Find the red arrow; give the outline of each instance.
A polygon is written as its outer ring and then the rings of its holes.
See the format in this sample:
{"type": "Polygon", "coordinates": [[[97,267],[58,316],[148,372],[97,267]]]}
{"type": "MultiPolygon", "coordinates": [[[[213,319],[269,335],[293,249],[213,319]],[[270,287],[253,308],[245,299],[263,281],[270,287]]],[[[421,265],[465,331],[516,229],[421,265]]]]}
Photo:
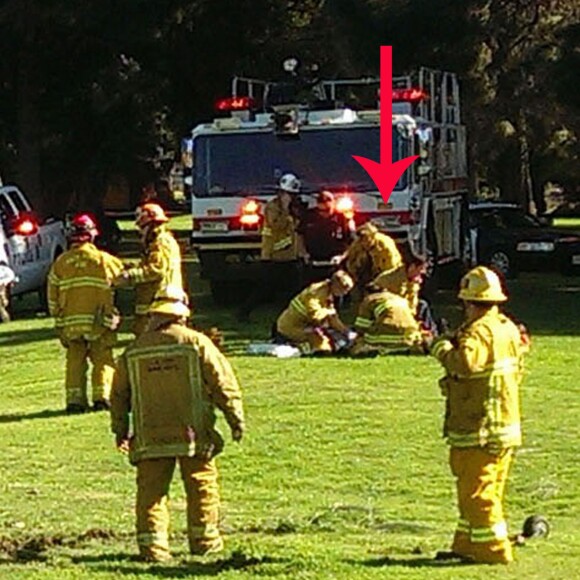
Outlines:
{"type": "Polygon", "coordinates": [[[358,161],[371,177],[377,186],[386,204],[397,182],[406,169],[416,160],[419,156],[410,156],[393,163],[392,156],[392,46],[380,46],[381,71],[380,78],[380,163],[360,156],[353,155],[354,159],[358,161]]]}

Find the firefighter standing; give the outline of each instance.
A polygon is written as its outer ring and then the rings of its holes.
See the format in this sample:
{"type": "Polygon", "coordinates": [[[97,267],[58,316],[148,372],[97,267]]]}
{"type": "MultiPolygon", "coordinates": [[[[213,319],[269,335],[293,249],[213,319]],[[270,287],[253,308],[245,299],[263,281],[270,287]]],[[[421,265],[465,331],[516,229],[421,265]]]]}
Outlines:
{"type": "Polygon", "coordinates": [[[147,311],[155,295],[164,286],[176,286],[183,289],[180,248],[172,233],[166,227],[168,219],[163,209],[155,203],[145,203],[136,210],[136,224],[140,231],[144,248],[143,256],[138,266],[127,268],[115,281],[116,286],[136,286],[135,307],[135,316],[132,329],[137,337],[143,332],[147,323],[147,311]]]}
{"type": "Polygon", "coordinates": [[[309,283],[326,278],[331,274],[334,268],[333,259],[339,261],[351,242],[354,225],[352,217],[338,211],[336,205],[336,199],[330,191],[322,191],[317,195],[316,206],[305,211],[297,229],[299,236],[299,243],[303,244],[304,249],[302,253],[308,266],[306,278],[309,283]]]}
{"type": "Polygon", "coordinates": [[[356,238],[347,251],[344,263],[344,267],[355,280],[357,287],[361,289],[383,272],[392,272],[403,264],[402,256],[393,238],[384,233],[378,231],[377,227],[368,222],[358,228],[356,232],[356,238]]]}
{"type": "Polygon", "coordinates": [[[219,495],[215,457],[223,448],[223,440],[215,428],[215,406],[222,411],[230,427],[234,441],[240,441],[244,431],[244,419],[240,389],[230,364],[206,336],[186,327],[185,322],[190,313],[182,289],[169,287],[158,294],[149,309],[149,322],[146,330],[125,351],[118,361],[111,399],[112,428],[120,451],[128,451],[130,460],[137,468],[137,542],[141,556],[146,560],[163,561],[170,557],[168,539],[169,520],[168,507],[168,492],[177,460],[186,491],[189,547],[192,554],[204,554],[221,550],[223,543],[218,527],[219,495]]]}
{"type": "Polygon", "coordinates": [[[262,229],[261,250],[261,277],[256,282],[248,298],[238,313],[238,318],[246,322],[254,308],[277,292],[282,292],[290,297],[300,287],[301,277],[299,259],[301,255],[301,247],[299,243],[297,231],[300,215],[298,195],[301,187],[300,182],[296,176],[288,173],[280,178],[277,195],[266,204],[264,211],[264,221],[262,229]]]}
{"type": "Polygon", "coordinates": [[[290,304],[282,313],[277,320],[276,327],[278,338],[299,346],[307,345],[308,350],[312,352],[329,353],[335,350],[329,331],[335,331],[346,337],[349,335],[349,328],[340,320],[334,304],[334,299],[348,294],[354,285],[352,279],[345,271],[336,271],[330,279],[312,284],[291,300],[290,304]]]}
{"type": "Polygon", "coordinates": [[[458,297],[464,302],[466,320],[452,338],[441,337],[432,345],[432,353],[444,367],[447,375],[439,382],[447,404],[444,431],[450,447],[450,465],[457,484],[459,519],[451,550],[437,555],[443,557],[457,557],[478,562],[495,563],[507,563],[513,560],[512,547],[508,534],[503,508],[504,491],[515,447],[521,446],[519,387],[522,377],[522,359],[528,343],[527,338],[511,320],[499,311],[498,305],[507,300],[497,275],[486,267],[476,267],[466,274],[462,280],[458,297]]]}
{"type": "Polygon", "coordinates": [[[93,242],[98,234],[96,224],[88,214],[77,214],[72,220],[68,237],[70,249],[58,257],[52,266],[48,278],[48,303],[50,315],[54,317],[56,330],[61,342],[66,349],[66,410],[70,413],[84,412],[88,409],[87,388],[87,358],[92,362],[92,397],[94,410],[104,410],[109,408],[109,398],[114,369],[112,348],[116,340],[116,330],[120,321],[119,314],[114,305],[113,279],[122,271],[123,265],[119,259],[96,248],[93,242]]]}

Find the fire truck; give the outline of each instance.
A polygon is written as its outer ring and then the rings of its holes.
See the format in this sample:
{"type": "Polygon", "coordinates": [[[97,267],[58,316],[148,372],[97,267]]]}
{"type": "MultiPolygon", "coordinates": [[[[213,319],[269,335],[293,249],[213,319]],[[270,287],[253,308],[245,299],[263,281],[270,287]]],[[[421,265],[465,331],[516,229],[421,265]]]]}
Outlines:
{"type": "Polygon", "coordinates": [[[297,87],[290,82],[272,82],[242,77],[233,78],[230,97],[219,100],[215,106],[220,115],[210,122],[196,126],[182,145],[186,181],[191,189],[193,224],[191,242],[199,257],[203,277],[209,279],[213,296],[219,301],[238,295],[241,281],[254,279],[259,262],[261,225],[264,205],[275,195],[279,178],[286,173],[293,173],[301,180],[301,200],[312,206],[316,192],[327,189],[336,195],[338,211],[349,212],[357,225],[370,221],[401,243],[409,243],[414,250],[430,256],[435,267],[460,265],[464,258],[467,223],[467,175],[465,127],[461,123],[459,86],[456,74],[423,68],[413,74],[393,78],[392,148],[394,161],[416,154],[420,158],[402,175],[386,204],[372,179],[352,156],[357,155],[376,160],[380,160],[380,109],[377,103],[380,78],[321,80],[297,87]]]}

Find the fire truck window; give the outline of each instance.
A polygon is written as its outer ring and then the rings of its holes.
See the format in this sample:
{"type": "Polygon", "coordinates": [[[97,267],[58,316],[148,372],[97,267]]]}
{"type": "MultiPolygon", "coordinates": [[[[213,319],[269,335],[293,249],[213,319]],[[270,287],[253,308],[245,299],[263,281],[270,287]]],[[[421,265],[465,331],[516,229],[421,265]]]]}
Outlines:
{"type": "MultiPolygon", "coordinates": [[[[194,170],[194,194],[198,197],[237,195],[250,193],[272,193],[271,188],[276,186],[280,174],[287,172],[295,173],[302,182],[306,190],[317,190],[323,187],[353,187],[360,191],[376,190],[376,186],[364,169],[351,156],[358,155],[376,160],[380,159],[380,138],[379,127],[365,128],[358,127],[345,129],[302,129],[297,137],[291,140],[279,140],[272,131],[245,134],[233,133],[198,137],[195,144],[197,158],[194,170]]],[[[410,154],[411,141],[402,138],[395,129],[393,133],[393,161],[397,160],[410,154]]],[[[394,189],[401,189],[406,186],[407,178],[405,173],[394,189]]]]}

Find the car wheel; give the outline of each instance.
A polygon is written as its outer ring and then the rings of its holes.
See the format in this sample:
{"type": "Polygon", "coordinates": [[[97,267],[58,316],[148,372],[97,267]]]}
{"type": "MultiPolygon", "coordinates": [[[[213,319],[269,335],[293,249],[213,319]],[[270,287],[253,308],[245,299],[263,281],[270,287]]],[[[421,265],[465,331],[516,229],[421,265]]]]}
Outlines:
{"type": "Polygon", "coordinates": [[[500,273],[506,278],[513,278],[517,276],[517,272],[513,264],[512,258],[510,256],[504,249],[495,249],[490,254],[486,261],[488,265],[500,273]]]}

